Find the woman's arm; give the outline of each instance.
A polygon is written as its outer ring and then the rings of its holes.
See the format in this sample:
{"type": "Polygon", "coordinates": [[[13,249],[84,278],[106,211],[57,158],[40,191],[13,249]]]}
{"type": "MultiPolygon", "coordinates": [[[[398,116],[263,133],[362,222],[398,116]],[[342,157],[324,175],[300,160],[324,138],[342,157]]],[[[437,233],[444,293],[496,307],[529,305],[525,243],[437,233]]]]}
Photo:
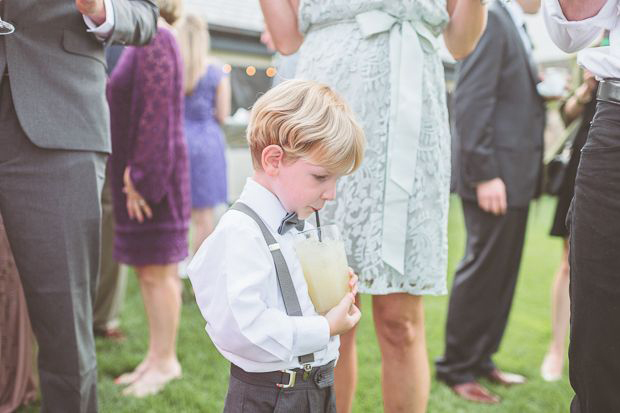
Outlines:
{"type": "Polygon", "coordinates": [[[276,48],[282,55],[290,55],[297,51],[303,41],[303,37],[298,29],[297,15],[298,7],[298,0],[260,0],[261,6],[265,20],[265,24],[269,30],[271,37],[276,48]]]}
{"type": "Polygon", "coordinates": [[[447,5],[447,9],[450,16],[450,21],[444,31],[444,38],[446,46],[454,58],[458,60],[464,59],[473,51],[485,28],[487,12],[486,7],[482,5],[481,0],[448,0],[447,5]]]}
{"type": "Polygon", "coordinates": [[[596,88],[597,83],[594,77],[595,76],[587,71],[584,74],[583,82],[565,102],[561,107],[561,115],[565,125],[568,125],[583,113],[585,105],[591,101],[594,97],[594,91],[596,88]]]}
{"type": "Polygon", "coordinates": [[[231,91],[230,80],[229,76],[223,76],[216,90],[216,98],[215,117],[219,124],[223,124],[226,118],[230,115],[231,107],[231,91]]]}

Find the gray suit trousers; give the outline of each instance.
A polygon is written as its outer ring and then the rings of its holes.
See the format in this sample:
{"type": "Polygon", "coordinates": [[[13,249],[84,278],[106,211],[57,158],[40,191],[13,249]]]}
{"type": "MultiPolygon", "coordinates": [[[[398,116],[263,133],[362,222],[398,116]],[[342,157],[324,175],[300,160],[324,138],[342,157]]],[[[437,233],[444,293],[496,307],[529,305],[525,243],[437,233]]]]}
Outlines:
{"type": "Polygon", "coordinates": [[[42,412],[96,412],[96,362],[92,323],[92,304],[99,266],[100,220],[101,215],[100,196],[104,178],[106,154],[87,151],[58,150],[42,149],[32,144],[21,127],[14,109],[8,78],[0,79],[0,209],[22,282],[34,332],[39,344],[39,370],[41,391],[43,396],[42,412]]]}

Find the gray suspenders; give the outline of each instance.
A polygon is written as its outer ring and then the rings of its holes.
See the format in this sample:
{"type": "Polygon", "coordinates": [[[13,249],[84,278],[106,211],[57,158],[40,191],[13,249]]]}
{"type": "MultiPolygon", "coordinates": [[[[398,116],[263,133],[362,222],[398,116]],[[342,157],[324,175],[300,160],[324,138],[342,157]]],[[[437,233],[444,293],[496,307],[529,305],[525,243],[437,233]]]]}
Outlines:
{"type": "MultiPolygon", "coordinates": [[[[295,289],[290,274],[287,264],[278,244],[273,236],[260,217],[249,207],[245,203],[237,202],[229,208],[243,213],[249,216],[258,224],[271,252],[275,267],[280,291],[282,295],[287,315],[292,316],[303,316],[295,289]]],[[[298,357],[300,364],[305,365],[314,361],[314,355],[312,353],[304,355],[298,357]]]]}

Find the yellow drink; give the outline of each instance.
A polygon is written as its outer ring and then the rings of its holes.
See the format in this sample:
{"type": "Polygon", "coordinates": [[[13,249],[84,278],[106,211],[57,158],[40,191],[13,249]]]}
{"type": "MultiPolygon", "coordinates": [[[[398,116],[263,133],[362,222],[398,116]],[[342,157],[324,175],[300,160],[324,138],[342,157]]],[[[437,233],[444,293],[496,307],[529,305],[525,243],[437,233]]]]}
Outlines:
{"type": "Polygon", "coordinates": [[[324,314],[339,303],[349,291],[349,273],[344,244],[339,238],[336,226],[330,225],[321,228],[321,241],[318,240],[318,231],[315,229],[299,234],[300,239],[294,246],[302,266],[304,275],[308,288],[309,295],[318,313],[324,314]]]}

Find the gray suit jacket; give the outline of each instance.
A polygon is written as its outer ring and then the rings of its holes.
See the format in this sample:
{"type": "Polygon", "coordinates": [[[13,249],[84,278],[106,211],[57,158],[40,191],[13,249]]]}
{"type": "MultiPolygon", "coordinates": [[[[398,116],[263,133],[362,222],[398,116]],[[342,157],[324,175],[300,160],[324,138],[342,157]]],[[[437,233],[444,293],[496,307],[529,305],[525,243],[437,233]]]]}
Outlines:
{"type": "Polygon", "coordinates": [[[504,181],[507,189],[507,200],[509,208],[526,206],[539,190],[542,166],[543,136],[545,120],[545,108],[543,99],[536,92],[536,84],[539,80],[536,70],[526,51],[515,25],[504,5],[496,1],[489,8],[487,27],[476,49],[460,65],[454,99],[455,156],[457,191],[464,199],[476,201],[475,187],[477,183],[499,177],[504,181]]]}
{"type": "MultiPolygon", "coordinates": [[[[0,74],[8,67],[10,83],[15,108],[22,127],[26,134],[35,145],[45,148],[110,152],[111,148],[109,136],[109,114],[105,93],[106,73],[105,68],[104,45],[89,33],[81,15],[76,9],[75,0],[2,0],[4,4],[3,19],[15,24],[16,30],[12,35],[0,36],[0,74]]],[[[112,0],[115,14],[115,29],[107,41],[139,45],[148,43],[155,33],[158,13],[157,8],[150,0],[112,0]]]]}

